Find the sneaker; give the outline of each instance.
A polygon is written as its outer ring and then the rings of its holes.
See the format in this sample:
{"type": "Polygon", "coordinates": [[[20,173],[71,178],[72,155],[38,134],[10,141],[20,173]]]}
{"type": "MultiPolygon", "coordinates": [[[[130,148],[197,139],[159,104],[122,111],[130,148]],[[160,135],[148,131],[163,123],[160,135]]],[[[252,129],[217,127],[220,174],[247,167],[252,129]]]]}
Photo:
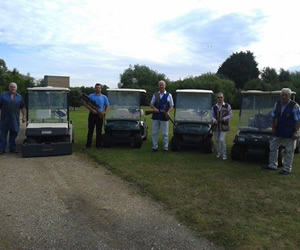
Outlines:
{"type": "Polygon", "coordinates": [[[223,155],[222,158],[223,160],[227,160],[227,156],[225,155],[223,155]]]}
{"type": "Polygon", "coordinates": [[[289,175],[291,173],[285,170],[283,170],[278,173],[281,175],[289,175]]]}
{"type": "Polygon", "coordinates": [[[15,149],[10,149],[10,151],[8,152],[13,153],[17,153],[19,152],[15,149]]]}
{"type": "Polygon", "coordinates": [[[221,154],[219,152],[216,156],[216,158],[220,158],[221,156],[221,154]]]}
{"type": "Polygon", "coordinates": [[[157,152],[158,150],[159,149],[152,148],[152,152],[157,152]]]}
{"type": "Polygon", "coordinates": [[[168,149],[163,149],[163,152],[168,152],[168,149]]]}

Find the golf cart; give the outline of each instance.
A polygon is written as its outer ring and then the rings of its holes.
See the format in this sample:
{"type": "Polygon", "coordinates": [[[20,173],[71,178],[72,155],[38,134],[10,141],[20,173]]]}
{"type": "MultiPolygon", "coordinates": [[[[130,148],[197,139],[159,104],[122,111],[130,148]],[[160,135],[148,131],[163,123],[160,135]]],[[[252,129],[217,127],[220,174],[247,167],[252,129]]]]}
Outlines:
{"type": "MultiPolygon", "coordinates": [[[[239,129],[235,137],[231,152],[231,156],[232,160],[241,160],[247,153],[252,154],[263,154],[267,159],[269,154],[269,142],[273,139],[272,130],[272,118],[271,116],[274,105],[280,98],[281,91],[265,91],[250,90],[246,91],[242,91],[242,99],[239,117],[239,129]]],[[[280,148],[278,160],[281,165],[282,148],[280,148]]],[[[295,141],[297,144],[296,150],[299,150],[299,141],[295,141]]],[[[292,92],[292,97],[295,97],[295,92],[292,92]]]]}
{"type": "Polygon", "coordinates": [[[203,148],[204,152],[208,153],[212,153],[213,149],[213,144],[211,126],[211,112],[212,98],[213,90],[182,89],[181,89],[176,91],[176,103],[175,108],[173,136],[171,140],[171,149],[174,151],[178,151],[182,147],[199,147],[203,148]]]}
{"type": "Polygon", "coordinates": [[[46,156],[63,155],[72,154],[72,144],[74,140],[73,129],[72,123],[69,118],[68,94],[70,90],[68,88],[54,87],[35,87],[27,89],[26,101],[27,115],[26,131],[25,132],[26,138],[23,143],[22,148],[22,157],[46,156]]]}
{"type": "Polygon", "coordinates": [[[102,140],[104,147],[111,147],[115,143],[129,143],[134,148],[140,148],[142,144],[142,140],[146,140],[148,132],[148,126],[145,120],[141,122],[141,117],[143,113],[140,104],[141,94],[147,92],[142,89],[107,89],[107,94],[110,104],[110,109],[105,118],[105,128],[104,126],[105,133],[102,140]]]}

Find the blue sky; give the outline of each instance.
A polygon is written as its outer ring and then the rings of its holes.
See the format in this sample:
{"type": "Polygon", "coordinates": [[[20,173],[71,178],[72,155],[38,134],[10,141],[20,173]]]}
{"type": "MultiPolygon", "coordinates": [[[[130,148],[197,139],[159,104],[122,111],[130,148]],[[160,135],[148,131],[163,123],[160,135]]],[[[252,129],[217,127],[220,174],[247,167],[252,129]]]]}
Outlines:
{"type": "Polygon", "coordinates": [[[264,67],[282,68],[300,72],[300,31],[298,10],[300,5],[296,0],[275,1],[259,0],[246,1],[236,0],[129,0],[125,1],[117,0],[13,0],[0,0],[0,58],[4,59],[9,69],[17,68],[21,73],[30,75],[38,79],[46,75],[57,75],[70,76],[71,87],[82,86],[93,86],[96,81],[115,89],[120,79],[120,74],[131,65],[137,64],[145,65],[158,72],[166,74],[172,81],[209,72],[215,73],[218,68],[232,53],[249,50],[255,54],[260,70],[264,67]]]}

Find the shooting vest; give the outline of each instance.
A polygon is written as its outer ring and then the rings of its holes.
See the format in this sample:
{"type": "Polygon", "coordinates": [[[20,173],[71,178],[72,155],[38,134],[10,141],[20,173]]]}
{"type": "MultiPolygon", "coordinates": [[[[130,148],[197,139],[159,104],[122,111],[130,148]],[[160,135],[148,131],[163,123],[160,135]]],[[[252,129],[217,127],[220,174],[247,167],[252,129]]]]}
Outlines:
{"type": "MultiPolygon", "coordinates": [[[[213,109],[214,113],[214,115],[217,121],[219,121],[228,114],[228,105],[226,102],[224,105],[223,103],[221,110],[219,110],[217,105],[214,105],[213,109]]],[[[229,124],[228,120],[217,124],[214,129],[214,131],[228,131],[229,129],[229,124]]]]}
{"type": "MultiPolygon", "coordinates": [[[[160,94],[158,93],[155,94],[155,101],[154,105],[159,111],[164,110],[166,113],[169,110],[170,106],[168,102],[168,98],[169,94],[167,91],[160,100],[160,94]]],[[[152,118],[154,120],[168,121],[164,113],[160,112],[158,113],[153,113],[152,118]]]]}
{"type": "Polygon", "coordinates": [[[294,118],[293,109],[296,104],[294,101],[290,101],[285,108],[281,114],[281,109],[282,105],[280,100],[276,104],[275,117],[277,121],[276,124],[275,132],[275,136],[280,137],[288,138],[292,138],[293,134],[295,131],[296,125],[296,121],[294,118]]]}

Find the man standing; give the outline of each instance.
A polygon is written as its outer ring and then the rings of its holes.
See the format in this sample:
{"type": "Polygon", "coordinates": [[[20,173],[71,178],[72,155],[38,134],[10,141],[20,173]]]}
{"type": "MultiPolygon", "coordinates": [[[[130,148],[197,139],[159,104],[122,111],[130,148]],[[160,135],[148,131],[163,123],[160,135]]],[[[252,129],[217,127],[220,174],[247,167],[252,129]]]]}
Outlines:
{"type": "Polygon", "coordinates": [[[299,105],[295,102],[291,100],[291,96],[292,92],[289,88],[283,88],[281,91],[281,100],[275,103],[272,113],[272,131],[275,136],[270,143],[269,164],[267,169],[273,170],[277,170],[278,164],[278,149],[281,145],[285,147],[285,155],[283,163],[283,170],[278,173],[282,175],[287,175],[291,173],[294,154],[294,143],[299,135],[300,121],[300,110],[299,105]]]}
{"type": "Polygon", "coordinates": [[[98,82],[94,87],[95,93],[89,94],[89,98],[97,105],[96,109],[87,104],[84,105],[89,109],[88,126],[87,142],[84,148],[87,149],[91,147],[94,128],[96,125],[96,148],[101,148],[102,134],[103,118],[109,110],[109,103],[108,99],[105,95],[101,94],[102,87],[98,82]]]}
{"type": "Polygon", "coordinates": [[[4,153],[6,149],[7,143],[7,136],[9,132],[9,151],[13,153],[17,153],[16,144],[16,138],[18,134],[20,122],[20,109],[22,112],[22,122],[25,123],[25,114],[26,114],[24,101],[21,95],[17,93],[17,84],[12,81],[9,85],[9,91],[4,93],[0,95],[0,104],[1,116],[0,128],[1,132],[0,149],[0,155],[4,153]]]}
{"type": "Polygon", "coordinates": [[[222,156],[222,159],[225,160],[227,159],[227,154],[225,138],[226,137],[226,133],[229,129],[229,121],[232,117],[232,111],[231,106],[227,103],[224,102],[224,96],[222,92],[220,92],[216,94],[217,98],[217,104],[215,104],[212,108],[212,116],[213,128],[216,146],[217,155],[216,157],[218,158],[222,156]]]}
{"type": "Polygon", "coordinates": [[[169,128],[168,124],[169,124],[168,120],[169,120],[170,113],[173,109],[174,104],[173,99],[171,94],[166,91],[166,83],[162,80],[158,82],[159,92],[154,94],[151,100],[150,105],[154,112],[152,116],[152,152],[157,152],[158,150],[158,144],[159,130],[161,129],[162,134],[163,138],[163,148],[164,152],[168,152],[168,142],[169,144],[168,136],[169,128]]]}

